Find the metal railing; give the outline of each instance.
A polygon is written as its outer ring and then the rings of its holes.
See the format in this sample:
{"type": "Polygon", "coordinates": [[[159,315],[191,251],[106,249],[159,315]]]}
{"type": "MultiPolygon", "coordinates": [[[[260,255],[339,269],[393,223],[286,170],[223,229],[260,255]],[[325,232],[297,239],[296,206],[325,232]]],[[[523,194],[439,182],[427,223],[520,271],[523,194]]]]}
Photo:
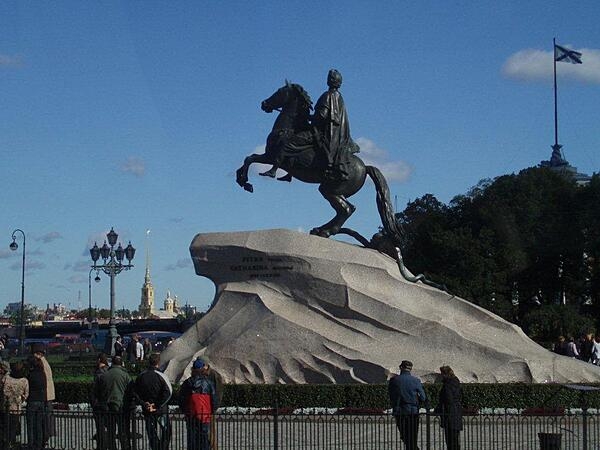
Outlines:
{"type": "MultiPolygon", "coordinates": [[[[274,409],[250,412],[241,410],[219,413],[214,416],[214,436],[219,450],[257,450],[261,449],[286,450],[348,449],[359,450],[404,449],[394,419],[390,414],[321,414],[308,412],[283,414],[274,409]]],[[[514,414],[490,414],[478,413],[463,417],[463,429],[460,434],[460,448],[464,450],[556,450],[591,450],[600,448],[600,412],[578,411],[570,414],[551,416],[537,416],[514,414]],[[560,448],[554,443],[557,439],[561,441],[560,448]]],[[[54,410],[51,422],[54,432],[46,448],[82,450],[98,448],[98,418],[90,411],[66,411],[54,410]]],[[[126,418],[124,432],[117,425],[122,416],[105,414],[102,419],[108,428],[105,441],[99,447],[111,448],[108,441],[117,442],[113,448],[124,449],[129,445],[132,450],[150,449],[143,415],[138,412],[126,418]]],[[[18,414],[0,414],[0,449],[25,448],[28,441],[35,418],[23,412],[18,414]],[[9,446],[10,435],[9,416],[16,425],[17,436],[12,436],[13,448],[9,446]]],[[[419,418],[418,443],[419,449],[436,450],[446,449],[444,431],[440,426],[440,416],[422,413],[419,418]]],[[[187,449],[185,416],[177,412],[168,414],[172,430],[169,449],[187,449]]]]}

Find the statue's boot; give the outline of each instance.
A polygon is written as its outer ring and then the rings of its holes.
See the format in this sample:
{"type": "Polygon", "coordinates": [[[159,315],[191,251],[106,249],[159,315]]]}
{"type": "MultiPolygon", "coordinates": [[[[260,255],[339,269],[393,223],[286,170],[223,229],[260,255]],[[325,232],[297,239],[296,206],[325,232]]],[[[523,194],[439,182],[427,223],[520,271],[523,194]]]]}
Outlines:
{"type": "Polygon", "coordinates": [[[293,178],[291,174],[287,173],[285,173],[287,174],[281,177],[277,178],[277,180],[282,181],[284,181],[291,182],[293,178]]]}
{"type": "Polygon", "coordinates": [[[273,166],[272,168],[267,171],[260,173],[259,174],[259,175],[274,178],[276,177],[276,173],[278,169],[277,166],[273,166]]]}

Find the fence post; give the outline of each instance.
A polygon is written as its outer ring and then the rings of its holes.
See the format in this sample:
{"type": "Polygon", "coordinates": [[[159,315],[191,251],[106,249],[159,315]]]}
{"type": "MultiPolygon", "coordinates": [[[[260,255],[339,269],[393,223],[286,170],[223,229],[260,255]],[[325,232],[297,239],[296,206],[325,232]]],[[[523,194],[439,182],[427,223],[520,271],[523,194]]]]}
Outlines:
{"type": "Polygon", "coordinates": [[[426,448],[427,450],[431,450],[431,416],[429,406],[428,404],[426,407],[426,448]]]}
{"type": "Polygon", "coordinates": [[[583,445],[582,450],[588,450],[588,409],[587,400],[582,392],[581,396],[582,398],[582,427],[583,441],[583,445]]]}
{"type": "Polygon", "coordinates": [[[277,399],[275,399],[274,404],[274,417],[273,430],[273,434],[274,450],[278,450],[279,446],[278,444],[279,439],[278,420],[278,403],[277,399]]]}

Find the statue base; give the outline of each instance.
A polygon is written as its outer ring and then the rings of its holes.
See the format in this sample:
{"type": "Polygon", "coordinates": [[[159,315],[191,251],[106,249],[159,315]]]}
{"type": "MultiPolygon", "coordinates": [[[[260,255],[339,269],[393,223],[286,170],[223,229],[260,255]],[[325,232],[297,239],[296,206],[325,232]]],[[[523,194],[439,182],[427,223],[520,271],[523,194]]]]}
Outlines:
{"type": "Polygon", "coordinates": [[[162,362],[167,362],[166,373],[174,382],[189,375],[192,360],[198,356],[205,357],[227,383],[385,383],[391,372],[397,372],[400,361],[407,359],[414,362],[413,373],[425,381],[434,381],[441,365],[450,365],[462,382],[600,382],[600,367],[552,353],[529,339],[519,327],[480,307],[432,287],[404,280],[394,259],[374,250],[289,230],[278,229],[266,231],[198,234],[191,243],[190,250],[197,275],[210,278],[216,284],[216,295],[210,311],[180,338],[164,351],[162,362]]]}

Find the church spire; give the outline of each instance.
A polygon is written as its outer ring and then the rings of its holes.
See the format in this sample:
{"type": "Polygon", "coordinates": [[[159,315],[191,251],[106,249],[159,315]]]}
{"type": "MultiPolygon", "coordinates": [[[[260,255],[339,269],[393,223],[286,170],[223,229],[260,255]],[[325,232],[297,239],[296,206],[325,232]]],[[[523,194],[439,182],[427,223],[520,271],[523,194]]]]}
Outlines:
{"type": "Polygon", "coordinates": [[[145,280],[145,284],[151,284],[150,271],[150,260],[149,241],[149,237],[150,231],[149,228],[146,232],[146,263],[145,280]]]}
{"type": "Polygon", "coordinates": [[[154,289],[151,282],[150,273],[150,255],[148,238],[151,230],[147,230],[146,233],[147,237],[146,242],[146,268],[144,280],[144,283],[141,289],[141,301],[139,309],[140,316],[143,318],[148,318],[153,314],[154,308],[154,289]]]}

